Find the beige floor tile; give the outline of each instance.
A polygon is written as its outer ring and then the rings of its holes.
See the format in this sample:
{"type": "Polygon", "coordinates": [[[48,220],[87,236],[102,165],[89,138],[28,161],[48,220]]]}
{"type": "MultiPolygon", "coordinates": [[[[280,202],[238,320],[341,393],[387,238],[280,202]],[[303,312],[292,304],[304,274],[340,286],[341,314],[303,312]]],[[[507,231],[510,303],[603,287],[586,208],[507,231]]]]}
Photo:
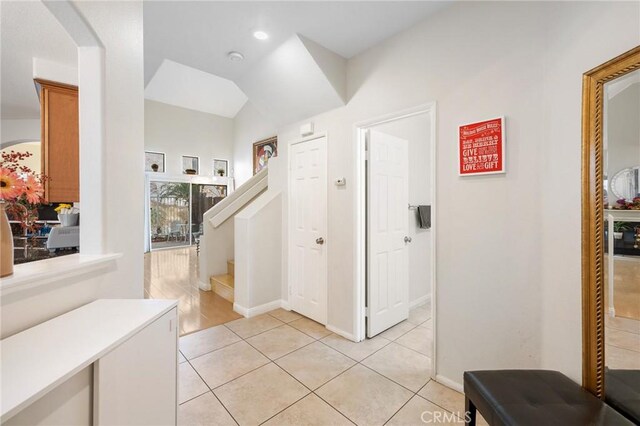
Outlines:
{"type": "Polygon", "coordinates": [[[295,320],[302,318],[301,315],[293,311],[288,311],[284,309],[280,308],[275,310],[267,313],[270,315],[283,322],[288,323],[295,320]]]}
{"type": "Polygon", "coordinates": [[[431,379],[417,394],[421,396],[429,401],[438,405],[452,412],[460,417],[464,417],[465,409],[465,404],[464,395],[456,391],[438,383],[431,379]]]}
{"type": "Polygon", "coordinates": [[[628,318],[620,317],[612,317],[606,316],[605,322],[606,328],[612,328],[630,332],[640,334],[640,321],[628,318]]]}
{"type": "Polygon", "coordinates": [[[431,359],[426,356],[404,347],[395,343],[391,343],[364,360],[362,364],[374,370],[397,383],[415,392],[416,392],[429,381],[431,373],[431,359]]]}
{"type": "Polygon", "coordinates": [[[214,390],[214,392],[240,425],[255,425],[261,423],[283,410],[309,393],[307,389],[275,364],[270,363],[214,390]]]}
{"type": "Polygon", "coordinates": [[[178,362],[181,363],[186,362],[187,360],[184,356],[179,350],[178,353],[178,362]]]}
{"type": "Polygon", "coordinates": [[[267,314],[263,314],[252,318],[244,318],[230,322],[224,325],[244,339],[251,337],[258,334],[282,325],[285,323],[267,314]]]}
{"type": "Polygon", "coordinates": [[[394,415],[412,396],[411,392],[369,369],[360,365],[356,365],[320,388],[315,392],[324,400],[358,425],[382,425],[394,415]]]}
{"type": "Polygon", "coordinates": [[[319,342],[315,342],[287,355],[279,359],[276,363],[279,365],[306,386],[313,390],[324,384],[355,364],[353,360],[331,348],[319,342]]]}
{"type": "Polygon", "coordinates": [[[272,360],[277,359],[285,355],[313,342],[314,339],[299,331],[287,325],[281,326],[247,339],[246,341],[272,360]]]}
{"type": "Polygon", "coordinates": [[[379,334],[380,336],[389,340],[395,340],[405,334],[411,330],[416,327],[416,325],[407,321],[404,321],[394,326],[379,334]]]}
{"type": "Polygon", "coordinates": [[[386,345],[390,343],[390,341],[379,336],[356,343],[335,334],[331,334],[320,341],[342,353],[357,361],[360,361],[369,356],[386,345]]]}
{"type": "Polygon", "coordinates": [[[211,389],[215,388],[268,363],[269,359],[245,342],[241,341],[223,348],[191,360],[191,364],[204,380],[211,389]]]}
{"type": "Polygon", "coordinates": [[[433,335],[433,331],[425,327],[416,327],[396,340],[397,343],[421,353],[422,354],[431,357],[432,351],[433,335]]]}
{"type": "Polygon", "coordinates": [[[422,327],[427,328],[433,330],[433,319],[431,318],[419,326],[422,327]]]}
{"type": "Polygon", "coordinates": [[[180,350],[187,359],[191,359],[241,340],[240,338],[224,326],[220,325],[203,330],[181,337],[179,342],[180,350]]]}
{"type": "Polygon", "coordinates": [[[610,368],[617,369],[640,369],[640,353],[606,344],[605,347],[605,365],[610,368]]]}
{"type": "Polygon", "coordinates": [[[425,307],[416,307],[418,308],[411,309],[409,313],[409,317],[407,321],[414,324],[419,325],[431,318],[431,311],[425,307]]]}
{"type": "Polygon", "coordinates": [[[211,392],[208,392],[179,406],[178,411],[178,420],[177,424],[180,426],[236,426],[235,422],[223,406],[211,392]]]}
{"type": "Polygon", "coordinates": [[[307,318],[302,318],[288,324],[315,339],[320,339],[332,333],[324,327],[325,326],[307,318]]]}
{"type": "Polygon", "coordinates": [[[605,331],[605,335],[606,343],[617,347],[634,351],[639,352],[638,356],[640,359],[640,334],[637,334],[625,331],[619,330],[609,329],[605,331]]]}
{"type": "Polygon", "coordinates": [[[268,421],[263,425],[276,426],[327,426],[331,425],[340,426],[349,426],[353,424],[342,415],[314,394],[310,394],[300,401],[291,406],[268,421]]]}
{"type": "Polygon", "coordinates": [[[386,425],[389,426],[411,426],[431,424],[436,425],[453,425],[460,426],[464,425],[464,421],[452,413],[447,411],[440,407],[416,395],[397,413],[393,417],[386,425]]]}
{"type": "Polygon", "coordinates": [[[204,393],[210,390],[209,389],[189,363],[183,363],[179,365],[178,380],[178,400],[180,404],[204,393]]]}

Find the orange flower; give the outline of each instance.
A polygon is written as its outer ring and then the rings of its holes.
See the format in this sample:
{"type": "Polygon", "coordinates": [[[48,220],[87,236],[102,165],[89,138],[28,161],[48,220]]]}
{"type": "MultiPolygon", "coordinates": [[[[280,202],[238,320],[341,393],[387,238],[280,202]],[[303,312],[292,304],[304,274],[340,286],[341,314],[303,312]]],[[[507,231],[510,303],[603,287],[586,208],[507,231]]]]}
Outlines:
{"type": "Polygon", "coordinates": [[[44,194],[44,190],[41,182],[33,175],[29,175],[24,183],[23,189],[25,197],[28,202],[32,204],[37,204],[41,203],[44,194]]]}
{"type": "Polygon", "coordinates": [[[23,184],[16,174],[8,169],[0,167],[0,199],[12,201],[20,195],[22,191],[22,186],[23,184]]]}

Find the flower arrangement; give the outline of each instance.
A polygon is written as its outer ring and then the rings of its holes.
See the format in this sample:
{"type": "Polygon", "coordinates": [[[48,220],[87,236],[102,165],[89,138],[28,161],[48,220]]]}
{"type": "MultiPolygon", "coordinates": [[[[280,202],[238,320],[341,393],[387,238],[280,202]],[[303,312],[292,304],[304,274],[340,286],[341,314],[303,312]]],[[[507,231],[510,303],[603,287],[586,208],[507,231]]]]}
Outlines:
{"type": "Polygon", "coordinates": [[[623,198],[616,201],[616,205],[613,207],[614,209],[627,210],[640,210],[640,196],[636,196],[638,197],[634,197],[631,201],[627,201],[627,200],[623,198]]]}
{"type": "Polygon", "coordinates": [[[34,233],[39,226],[35,223],[38,219],[38,206],[43,203],[44,191],[44,183],[47,178],[44,174],[40,174],[21,164],[23,160],[32,156],[30,152],[19,152],[11,151],[8,153],[2,153],[0,163],[0,200],[6,204],[6,210],[8,215],[15,220],[19,221],[22,228],[27,232],[34,233]]]}
{"type": "Polygon", "coordinates": [[[71,204],[60,203],[54,210],[56,213],[61,214],[70,214],[77,213],[71,204]]]}

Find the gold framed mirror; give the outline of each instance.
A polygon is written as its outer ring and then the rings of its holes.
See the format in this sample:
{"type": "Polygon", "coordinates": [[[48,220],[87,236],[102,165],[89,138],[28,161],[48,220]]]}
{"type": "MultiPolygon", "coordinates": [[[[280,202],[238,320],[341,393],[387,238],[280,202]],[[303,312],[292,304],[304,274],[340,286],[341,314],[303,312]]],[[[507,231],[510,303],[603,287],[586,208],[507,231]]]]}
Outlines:
{"type": "MultiPolygon", "coordinates": [[[[621,185],[619,176],[626,176],[621,170],[636,170],[635,166],[640,164],[640,90],[640,46],[631,50],[585,73],[583,77],[582,133],[582,294],[583,316],[583,386],[601,399],[609,399],[607,384],[609,371],[622,371],[621,367],[609,368],[610,359],[605,357],[609,346],[605,338],[610,323],[617,317],[636,321],[640,327],[640,319],[635,312],[628,313],[626,318],[616,313],[614,305],[614,278],[613,268],[620,259],[637,261],[640,266],[640,252],[626,251],[627,234],[622,242],[617,241],[621,224],[630,223],[633,230],[638,229],[636,237],[640,238],[640,228],[634,220],[640,220],[640,203],[634,206],[633,201],[640,193],[631,194],[620,199],[616,199],[617,190],[611,190],[612,177],[616,176],[615,185],[621,185]],[[612,103],[613,98],[617,101],[630,96],[631,106],[638,115],[625,115],[630,108],[622,109],[624,117],[612,116],[619,108],[612,103]],[[634,126],[632,137],[613,132],[612,126],[626,125],[634,126]],[[637,152],[637,156],[626,151],[628,145],[637,152]],[[618,158],[632,163],[623,167],[618,158]]],[[[627,269],[632,264],[632,283],[635,289],[636,280],[640,290],[640,277],[635,263],[622,265],[627,269]]],[[[636,359],[623,366],[625,371],[635,368],[636,359]]],[[[638,343],[638,360],[640,364],[640,343],[638,343]]],[[[635,304],[635,292],[630,301],[635,304]]],[[[630,327],[635,327],[635,323],[628,323],[630,327]]],[[[617,300],[621,300],[621,296],[616,294],[617,300]]]]}

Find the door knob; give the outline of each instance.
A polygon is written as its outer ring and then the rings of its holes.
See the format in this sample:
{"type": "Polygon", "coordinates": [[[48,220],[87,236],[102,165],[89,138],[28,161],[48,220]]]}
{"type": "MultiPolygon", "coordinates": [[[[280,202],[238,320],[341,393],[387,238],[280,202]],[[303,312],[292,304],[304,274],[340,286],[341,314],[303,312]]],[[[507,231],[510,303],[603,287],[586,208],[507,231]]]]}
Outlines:
{"type": "Polygon", "coordinates": [[[316,244],[322,245],[323,243],[324,245],[324,239],[321,237],[320,237],[315,240],[316,244]]]}
{"type": "Polygon", "coordinates": [[[406,243],[410,243],[412,242],[412,238],[407,236],[404,237],[404,242],[406,243]]]}

